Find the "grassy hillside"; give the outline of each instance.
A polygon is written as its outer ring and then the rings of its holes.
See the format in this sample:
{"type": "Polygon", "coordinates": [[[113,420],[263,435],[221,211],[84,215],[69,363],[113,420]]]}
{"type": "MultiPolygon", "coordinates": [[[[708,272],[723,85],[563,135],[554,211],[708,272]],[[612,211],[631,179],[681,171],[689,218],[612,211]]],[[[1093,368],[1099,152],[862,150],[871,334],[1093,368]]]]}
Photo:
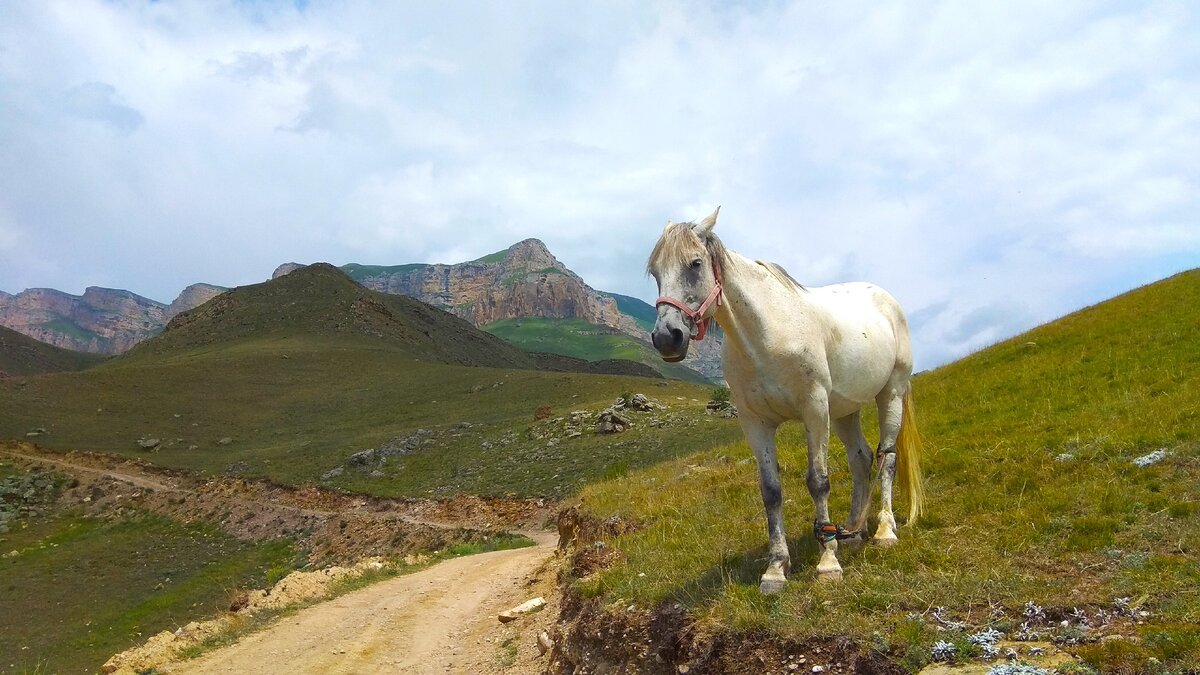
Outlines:
{"type": "Polygon", "coordinates": [[[0,326],[0,375],[28,375],[52,372],[82,370],[104,360],[103,356],[62,349],[39,341],[7,328],[0,326]]]}
{"type": "Polygon", "coordinates": [[[531,356],[479,330],[464,320],[405,296],[388,295],[362,288],[332,265],[318,264],[301,268],[275,280],[229,291],[194,309],[176,316],[159,336],[138,345],[120,359],[124,362],[146,360],[190,351],[224,347],[237,341],[300,336],[330,338],[348,337],[374,340],[417,359],[476,366],[536,368],[538,363],[531,356]]]}
{"type": "MultiPolygon", "coordinates": [[[[914,392],[926,449],[928,517],[900,531],[901,543],[890,551],[871,547],[839,552],[846,578],[838,585],[815,584],[816,549],[810,533],[812,506],[806,490],[802,427],[787,425],[781,433],[785,509],[795,576],[782,596],[767,599],[756,591],[767,540],[755,470],[745,443],[736,443],[667,463],[583,490],[584,510],[600,519],[616,517],[643,527],[609,542],[622,553],[619,564],[578,584],[582,593],[647,607],[666,600],[683,603],[711,630],[730,628],[763,630],[803,641],[847,634],[913,668],[927,661],[935,639],[957,640],[964,652],[972,649],[960,632],[935,631],[931,610],[938,607],[977,630],[988,624],[1011,636],[1022,621],[1026,601],[1045,607],[1053,627],[1040,626],[1044,634],[1093,642],[1069,648],[1102,672],[1154,672],[1200,664],[1200,506],[1200,271],[1187,272],[1069,316],[917,378],[914,392]],[[1118,597],[1148,613],[1141,625],[1123,624],[1140,642],[1096,643],[1097,629],[1057,626],[1073,612],[1111,611],[1118,597]],[[1144,467],[1133,461],[1161,448],[1166,458],[1144,467]]],[[[831,457],[834,517],[845,520],[850,489],[844,451],[835,439],[831,457]]]]}
{"type": "Polygon", "coordinates": [[[673,432],[648,417],[622,436],[601,436],[594,432],[594,414],[624,393],[639,392],[672,402],[670,415],[699,414],[708,389],[643,378],[537,371],[539,358],[420,302],[363,290],[331,266],[312,266],[264,284],[236,289],[174,319],[162,334],[87,372],[0,380],[0,438],[23,438],[31,429],[46,429],[37,439],[42,446],[144,456],[158,464],[201,471],[261,476],[287,483],[317,482],[385,495],[478,494],[565,495],[588,481],[680,454],[711,436],[733,439],[733,425],[725,421],[691,425],[673,432]],[[420,444],[367,463],[348,463],[351,454],[401,444],[421,429],[420,444]],[[565,415],[584,410],[570,436],[565,415]],[[139,439],[159,439],[152,452],[140,449],[139,439]],[[549,418],[533,431],[535,413],[549,418]]]}
{"type": "MultiPolygon", "coordinates": [[[[156,633],[226,609],[235,590],[249,585],[259,586],[291,570],[296,553],[285,539],[253,544],[238,541],[214,527],[181,523],[130,510],[109,518],[89,518],[53,507],[53,495],[45,495],[37,516],[24,515],[0,522],[0,547],[5,553],[0,565],[0,672],[95,672],[109,656],[156,633]]],[[[0,462],[0,505],[14,506],[4,488],[54,492],[55,479],[48,474],[24,472],[0,462]]]]}
{"type": "Polygon", "coordinates": [[[602,292],[600,294],[613,298],[621,312],[634,318],[637,323],[648,332],[652,330],[657,317],[654,307],[638,298],[612,293],[602,292]]]}
{"type": "Polygon", "coordinates": [[[636,341],[626,334],[609,327],[597,325],[575,319],[523,318],[503,320],[485,326],[484,330],[528,351],[553,353],[593,361],[608,359],[630,360],[645,364],[667,377],[698,383],[706,383],[704,376],[682,365],[666,363],[651,346],[636,341]]]}

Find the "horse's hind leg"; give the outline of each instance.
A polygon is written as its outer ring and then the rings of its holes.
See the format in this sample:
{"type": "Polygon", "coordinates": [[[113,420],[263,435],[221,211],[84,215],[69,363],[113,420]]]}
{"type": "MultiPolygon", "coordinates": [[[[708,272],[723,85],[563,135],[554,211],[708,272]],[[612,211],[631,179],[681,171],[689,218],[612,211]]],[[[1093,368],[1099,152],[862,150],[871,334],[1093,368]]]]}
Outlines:
{"type": "MultiPolygon", "coordinates": [[[[853,487],[850,514],[850,527],[860,531],[864,540],[866,536],[866,513],[870,500],[870,476],[872,461],[871,449],[862,431],[860,413],[856,411],[852,414],[837,420],[833,421],[833,427],[846,449],[848,462],[853,481],[853,487]]],[[[861,542],[863,539],[851,539],[850,541],[861,542]]]]}
{"type": "Polygon", "coordinates": [[[896,523],[893,513],[893,488],[896,471],[896,444],[900,429],[903,411],[903,394],[888,386],[876,399],[878,408],[880,428],[880,443],[878,453],[879,468],[881,480],[881,508],[879,514],[879,525],[873,539],[874,543],[886,546],[894,544],[898,539],[896,533],[896,523]]]}
{"type": "Polygon", "coordinates": [[[782,506],[783,500],[775,437],[777,427],[751,418],[744,413],[740,420],[746,438],[755,456],[759,470],[760,488],[766,514],[769,543],[768,566],[760,581],[760,592],[770,595],[781,592],[786,584],[786,578],[790,571],[790,556],[787,546],[783,521],[782,506]]]}

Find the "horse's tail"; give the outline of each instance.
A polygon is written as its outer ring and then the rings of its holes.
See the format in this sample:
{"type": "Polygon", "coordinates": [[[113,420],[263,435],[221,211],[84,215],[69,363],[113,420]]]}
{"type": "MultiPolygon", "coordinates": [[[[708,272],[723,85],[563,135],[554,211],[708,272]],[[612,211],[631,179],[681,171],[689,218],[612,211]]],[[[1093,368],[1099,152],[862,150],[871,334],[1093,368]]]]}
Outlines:
{"type": "Polygon", "coordinates": [[[909,507],[908,524],[914,523],[924,510],[924,492],[920,466],[922,439],[916,426],[911,383],[904,396],[901,424],[897,440],[897,472],[900,476],[909,499],[909,507]]]}

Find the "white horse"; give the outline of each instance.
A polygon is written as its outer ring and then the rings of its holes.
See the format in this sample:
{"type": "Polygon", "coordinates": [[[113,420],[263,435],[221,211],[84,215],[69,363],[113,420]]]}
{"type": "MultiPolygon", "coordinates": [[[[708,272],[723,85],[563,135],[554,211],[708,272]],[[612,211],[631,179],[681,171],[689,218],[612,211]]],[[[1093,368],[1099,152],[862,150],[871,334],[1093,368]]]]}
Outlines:
{"type": "Polygon", "coordinates": [[[841,579],[842,569],[836,557],[839,540],[864,538],[871,491],[872,452],[861,429],[860,410],[873,400],[879,413],[880,443],[877,450],[882,500],[874,542],[885,545],[896,543],[896,522],[892,512],[892,486],[898,467],[910,499],[908,520],[911,524],[923,510],[923,493],[919,465],[920,445],[913,418],[910,385],[912,358],[907,321],[892,295],[868,283],[851,283],[805,289],[776,264],[753,261],[726,249],[713,232],[719,208],[698,223],[668,223],[649,259],[646,269],[658,282],[657,320],[651,338],[664,360],[677,362],[686,356],[690,339],[701,339],[714,318],[724,331],[723,367],[747,442],[756,456],[769,536],[768,568],[761,578],[760,590],[768,595],[782,591],[791,566],[782,517],[782,497],[775,439],[777,428],[786,420],[799,420],[806,426],[808,451],[807,486],[816,508],[814,531],[821,552],[817,567],[818,579],[841,579]],[[853,481],[849,531],[829,522],[827,453],[831,424],[846,447],[853,481]]]}

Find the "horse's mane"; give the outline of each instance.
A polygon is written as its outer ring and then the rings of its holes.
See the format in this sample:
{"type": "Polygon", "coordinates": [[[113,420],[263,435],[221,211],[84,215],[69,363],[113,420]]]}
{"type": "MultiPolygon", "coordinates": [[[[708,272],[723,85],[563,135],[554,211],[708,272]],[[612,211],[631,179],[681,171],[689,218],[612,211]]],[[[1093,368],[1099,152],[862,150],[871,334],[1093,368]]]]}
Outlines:
{"type": "Polygon", "coordinates": [[[794,285],[797,289],[806,291],[807,289],[790,275],[787,270],[777,263],[763,261],[759,260],[757,263],[765,268],[779,281],[785,285],[794,285]]]}
{"type": "MultiPolygon", "coordinates": [[[[694,231],[694,223],[687,222],[673,224],[666,229],[656,244],[647,262],[646,270],[648,274],[652,274],[654,268],[673,261],[681,263],[694,254],[694,246],[698,238],[711,257],[724,268],[728,267],[729,255],[728,250],[718,236],[710,231],[706,236],[700,238],[694,231]]],[[[756,261],[772,274],[779,282],[786,286],[793,286],[800,290],[808,290],[798,282],[779,264],[770,262],[756,261]]]]}

